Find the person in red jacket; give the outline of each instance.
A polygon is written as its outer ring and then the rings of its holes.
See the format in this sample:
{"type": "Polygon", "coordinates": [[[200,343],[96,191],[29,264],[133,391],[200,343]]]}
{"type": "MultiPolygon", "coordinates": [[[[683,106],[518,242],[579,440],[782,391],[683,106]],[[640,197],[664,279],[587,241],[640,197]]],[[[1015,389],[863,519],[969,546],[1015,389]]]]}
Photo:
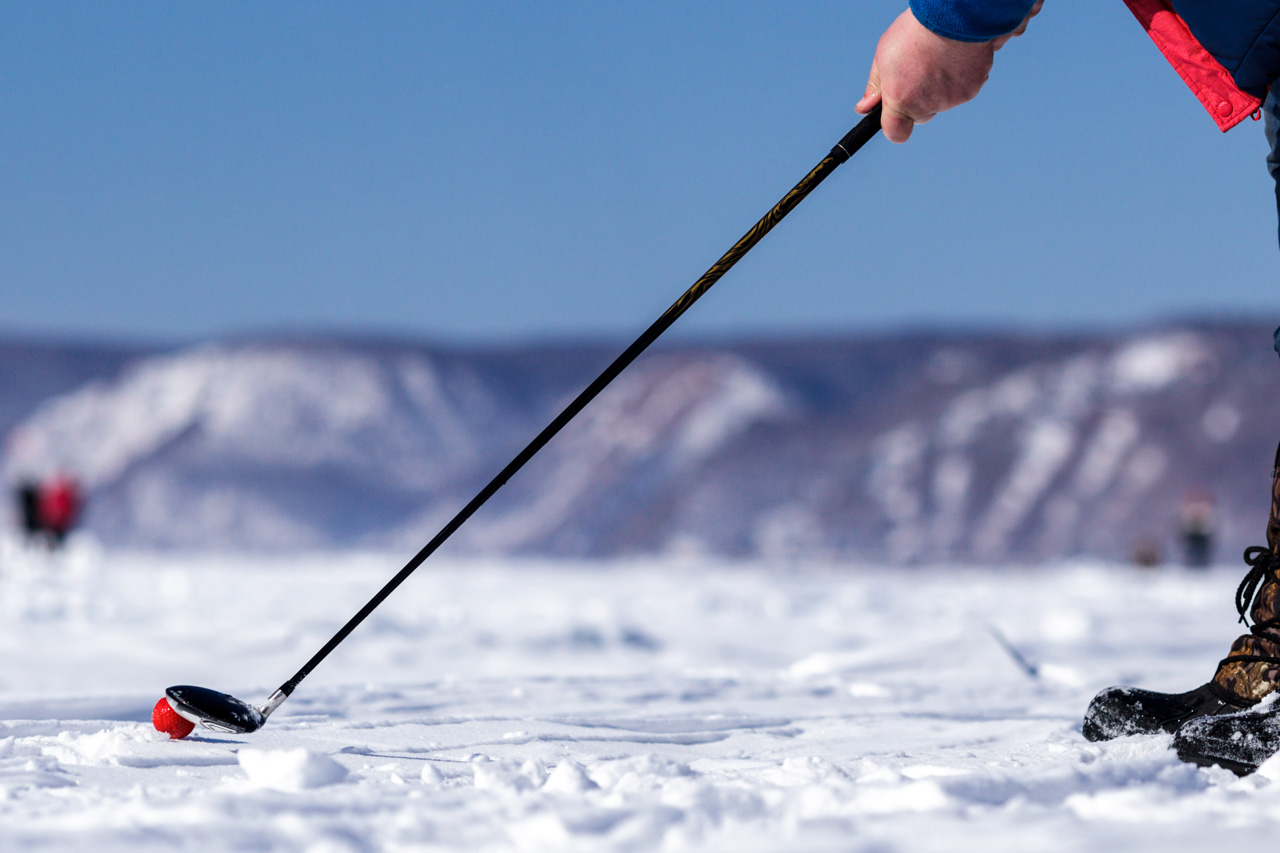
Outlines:
{"type": "Polygon", "coordinates": [[[38,514],[41,527],[49,538],[51,545],[59,547],[78,521],[81,507],[80,491],[76,483],[66,475],[57,475],[40,487],[39,494],[38,514]]]}
{"type": "MultiPolygon", "coordinates": [[[[874,56],[866,90],[856,109],[865,114],[878,104],[883,104],[882,126],[886,137],[896,143],[907,142],[915,126],[976,97],[992,70],[995,53],[1012,38],[1022,34],[1044,0],[911,0],[910,5],[884,33],[874,56]]],[[[1263,107],[1272,83],[1280,76],[1280,0],[1124,0],[1136,18],[1221,129],[1227,131],[1263,107]]]]}
{"type": "MultiPolygon", "coordinates": [[[[1164,693],[1125,687],[1108,688],[1097,695],[1084,716],[1083,733],[1090,740],[1172,731],[1179,758],[1203,765],[1219,764],[1243,775],[1280,751],[1280,701],[1260,713],[1247,711],[1280,688],[1280,481],[1280,453],[1278,449],[1266,546],[1253,547],[1244,552],[1249,569],[1236,597],[1242,621],[1254,620],[1250,632],[1237,639],[1207,684],[1185,693],[1164,693]]],[[[877,45],[864,95],[855,108],[864,114],[881,105],[883,134],[894,143],[906,143],[916,126],[977,96],[991,72],[997,51],[1012,38],[1022,35],[1042,4],[1036,0],[911,0],[911,6],[888,27],[877,45]]],[[[1280,76],[1280,0],[1124,0],[1154,42],[1224,132],[1261,109],[1271,150],[1268,162],[1280,207],[1280,108],[1270,89],[1280,76]]],[[[1280,353],[1280,333],[1277,329],[1274,346],[1280,353]]]]}

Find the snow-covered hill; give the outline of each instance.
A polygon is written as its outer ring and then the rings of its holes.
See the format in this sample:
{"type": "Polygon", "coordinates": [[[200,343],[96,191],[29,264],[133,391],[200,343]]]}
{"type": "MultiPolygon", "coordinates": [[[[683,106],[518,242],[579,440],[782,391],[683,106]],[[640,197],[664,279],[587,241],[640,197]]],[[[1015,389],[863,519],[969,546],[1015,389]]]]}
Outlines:
{"type": "MultiPolygon", "coordinates": [[[[595,555],[672,552],[770,556],[854,555],[899,563],[933,560],[1027,561],[1077,553],[1122,558],[1147,537],[1173,549],[1178,509],[1187,489],[1204,489],[1216,499],[1224,559],[1259,538],[1265,521],[1272,456],[1280,431],[1279,372],[1265,326],[1218,324],[1070,337],[903,334],[876,338],[668,346],[635,364],[465,528],[451,547],[477,552],[595,555]]],[[[143,354],[23,410],[5,445],[4,472],[10,478],[62,468],[81,476],[90,488],[90,526],[104,541],[130,545],[296,547],[421,544],[566,403],[617,351],[610,346],[549,346],[486,351],[351,341],[262,340],[143,354]]],[[[0,415],[20,407],[0,393],[0,415]]]]}

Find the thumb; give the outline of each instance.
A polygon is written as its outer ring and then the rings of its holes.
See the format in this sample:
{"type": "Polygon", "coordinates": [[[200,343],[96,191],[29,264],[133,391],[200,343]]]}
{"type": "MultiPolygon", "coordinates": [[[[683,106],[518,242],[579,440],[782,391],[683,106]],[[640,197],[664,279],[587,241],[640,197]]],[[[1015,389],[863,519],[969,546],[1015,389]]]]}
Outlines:
{"type": "Polygon", "coordinates": [[[873,61],[864,95],[855,106],[855,111],[860,114],[866,114],[882,101],[882,94],[878,64],[873,61]]]}

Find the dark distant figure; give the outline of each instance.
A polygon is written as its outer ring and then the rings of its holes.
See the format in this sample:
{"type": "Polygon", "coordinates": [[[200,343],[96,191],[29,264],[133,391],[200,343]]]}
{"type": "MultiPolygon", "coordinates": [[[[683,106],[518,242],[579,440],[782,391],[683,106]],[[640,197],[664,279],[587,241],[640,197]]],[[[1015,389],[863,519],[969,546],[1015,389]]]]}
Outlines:
{"type": "Polygon", "coordinates": [[[1187,567],[1199,569],[1207,568],[1212,560],[1214,525],[1213,503],[1208,493],[1201,490],[1190,490],[1183,500],[1180,522],[1181,532],[1184,549],[1184,560],[1187,567]]]}
{"type": "Polygon", "coordinates": [[[34,540],[41,534],[39,485],[34,481],[26,480],[19,483],[15,491],[18,513],[22,531],[28,540],[34,540]]]}
{"type": "Polygon", "coordinates": [[[1132,560],[1135,565],[1144,568],[1156,568],[1163,562],[1163,554],[1159,543],[1153,537],[1145,536],[1135,544],[1132,554],[1132,560]]]}
{"type": "Polygon", "coordinates": [[[39,522],[52,548],[60,546],[79,520],[81,505],[80,491],[76,483],[68,477],[59,475],[44,484],[39,493],[39,522]]]}

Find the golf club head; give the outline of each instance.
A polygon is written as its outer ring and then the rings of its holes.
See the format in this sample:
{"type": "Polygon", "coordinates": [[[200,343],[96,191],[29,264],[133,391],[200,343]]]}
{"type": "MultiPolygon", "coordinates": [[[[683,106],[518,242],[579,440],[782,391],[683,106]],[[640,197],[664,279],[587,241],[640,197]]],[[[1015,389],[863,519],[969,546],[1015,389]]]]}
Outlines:
{"type": "Polygon", "coordinates": [[[167,688],[165,692],[169,703],[176,713],[190,721],[216,731],[239,734],[251,733],[262,727],[267,717],[259,710],[232,696],[206,688],[182,685],[167,688]]]}

